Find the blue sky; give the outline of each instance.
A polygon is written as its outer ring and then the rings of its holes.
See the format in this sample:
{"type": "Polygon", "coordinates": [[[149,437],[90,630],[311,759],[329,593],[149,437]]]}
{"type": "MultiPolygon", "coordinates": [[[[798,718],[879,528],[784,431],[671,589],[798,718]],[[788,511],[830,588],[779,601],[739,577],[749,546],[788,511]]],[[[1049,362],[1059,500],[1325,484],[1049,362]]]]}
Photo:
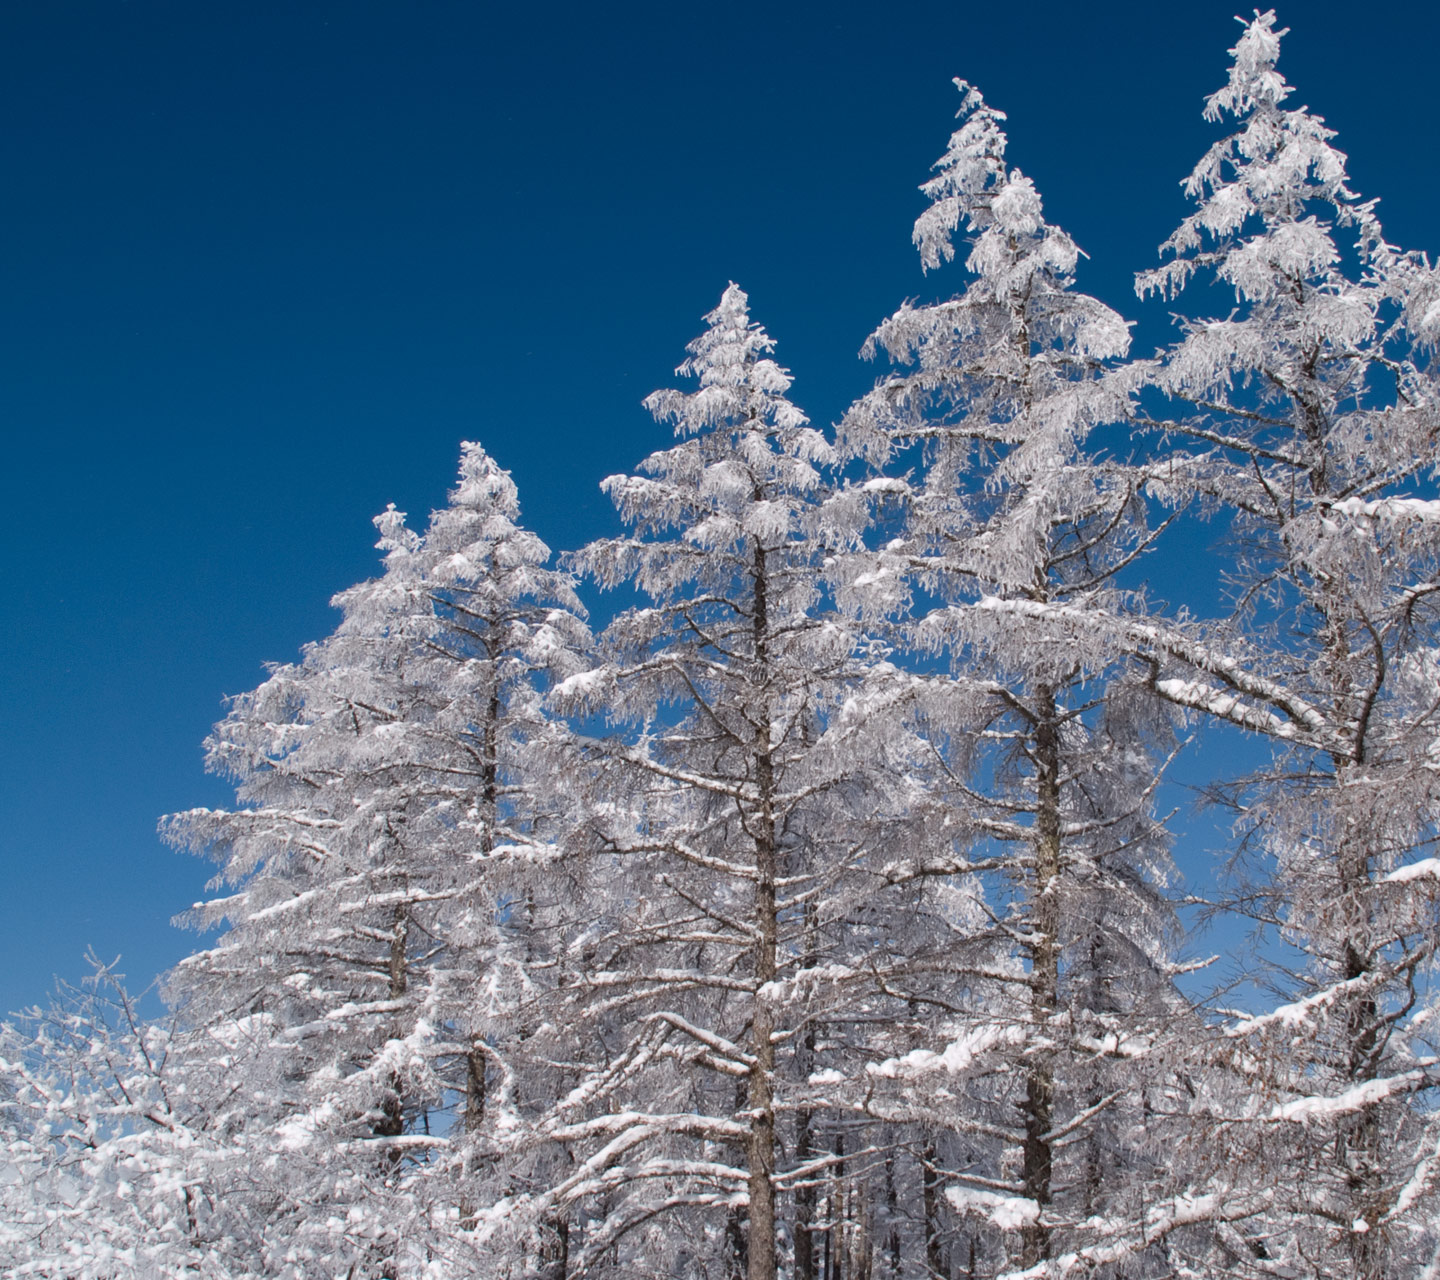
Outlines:
{"type": "MultiPolygon", "coordinates": [[[[201,767],[201,741],[231,695],[332,628],[329,595],[374,571],[370,517],[392,500],[421,522],[450,485],[461,439],[478,438],[517,477],[528,524],[560,550],[614,529],[597,483],[665,442],[638,401],[663,384],[729,279],[741,283],[796,378],[794,400],[829,424],[876,374],[854,356],[869,330],[905,297],[958,291],[959,269],[925,280],[908,239],[921,181],[949,135],[961,74],[1010,115],[1011,159],[1037,180],[1049,213],[1089,252],[1079,283],[1135,319],[1140,350],[1167,338],[1166,307],[1135,302],[1129,281],[1186,210],[1177,184],[1215,133],[1198,118],[1238,32],[1232,0],[1155,4],[806,4],[497,6],[465,3],[54,1],[0,8],[0,418],[6,438],[7,588],[0,596],[0,867],[0,1012],[43,998],[53,975],[80,977],[87,945],[143,983],[195,943],[167,922],[203,892],[205,864],[162,847],[153,830],[161,813],[231,798],[201,767]]],[[[1440,251],[1434,62],[1440,10],[1420,3],[1364,6],[1310,0],[1278,11],[1290,27],[1281,70],[1340,134],[1357,190],[1380,198],[1387,233],[1402,246],[1440,251]]]]}

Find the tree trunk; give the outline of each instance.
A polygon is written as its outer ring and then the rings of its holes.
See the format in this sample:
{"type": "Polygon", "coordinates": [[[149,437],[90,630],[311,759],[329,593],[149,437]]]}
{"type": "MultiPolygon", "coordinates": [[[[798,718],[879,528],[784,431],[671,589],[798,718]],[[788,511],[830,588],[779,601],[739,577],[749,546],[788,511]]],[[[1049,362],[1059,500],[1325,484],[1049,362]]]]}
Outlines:
{"type": "MultiPolygon", "coordinates": [[[[1343,1170],[1354,1221],[1367,1223],[1368,1231],[1350,1231],[1347,1236],[1354,1280],[1384,1280],[1388,1273],[1388,1231],[1379,1222],[1388,1207],[1382,1169],[1382,1137],[1378,1105],[1370,1105],[1342,1122],[1336,1141],[1336,1160],[1343,1170]]],[[[1368,992],[1354,1000],[1347,1011],[1345,1028],[1348,1044],[1348,1082],[1359,1084],[1375,1076],[1374,1054],[1379,1042],[1381,1013],[1376,997],[1368,992]]],[[[1350,859],[1352,865],[1342,869],[1341,891],[1357,903],[1369,886],[1371,875],[1368,858],[1360,855],[1350,859]]],[[[1348,982],[1370,973],[1372,965],[1356,945],[1354,934],[1362,932],[1358,922],[1342,945],[1343,975],[1348,982]]]]}
{"type": "Polygon", "coordinates": [[[872,1280],[874,1251],[873,1244],[873,1224],[868,1180],[852,1184],[849,1196],[851,1229],[849,1254],[850,1258],[849,1272],[852,1280],[872,1280]]]}
{"type": "Polygon", "coordinates": [[[902,1250],[899,1224],[898,1201],[895,1174],[895,1159],[892,1153],[885,1161],[886,1209],[888,1237],[889,1271],[892,1280],[898,1280],[901,1274],[902,1258],[902,1250]]]}
{"type": "MultiPolygon", "coordinates": [[[[486,1100],[486,1057],[477,1044],[466,1056],[466,1101],[463,1122],[463,1131],[468,1148],[482,1127],[486,1100]]],[[[478,1212],[463,1190],[459,1209],[461,1230],[473,1230],[478,1220],[478,1212]]],[[[466,1181],[473,1171],[471,1151],[467,1150],[464,1159],[462,1175],[466,1181]]]]}
{"type": "MultiPolygon", "coordinates": [[[[751,1051],[754,1061],[749,1073],[748,1107],[750,1114],[750,1132],[747,1144],[749,1211],[747,1280],[776,1280],[775,1136],[773,1014],[767,987],[777,975],[776,881],[779,873],[774,811],[775,780],[771,752],[769,714],[759,717],[753,767],[759,808],[752,818],[756,874],[753,916],[756,933],[754,979],[757,988],[752,1020],[751,1051]]],[[[767,555],[758,541],[754,553],[754,656],[758,679],[766,681],[768,661],[767,555]]]]}
{"type": "MultiPolygon", "coordinates": [[[[794,1245],[794,1280],[816,1280],[816,1263],[813,1235],[817,1189],[812,1185],[802,1185],[795,1188],[793,1233],[794,1245]]],[[[803,1109],[797,1113],[795,1139],[795,1164],[802,1166],[809,1161],[814,1152],[812,1133],[813,1115],[809,1109],[803,1109]]],[[[801,1046],[801,1069],[807,1076],[810,1069],[809,1063],[813,1061],[814,1034],[813,1025],[806,1033],[801,1046]]]]}
{"type": "MultiPolygon", "coordinates": [[[[495,677],[495,654],[491,652],[491,684],[487,707],[488,716],[482,731],[483,750],[480,777],[481,822],[480,833],[481,851],[486,854],[493,853],[498,789],[497,729],[500,712],[498,681],[495,677]]],[[[472,1145],[483,1124],[487,1098],[486,1057],[477,1037],[466,1057],[466,1102],[463,1120],[463,1131],[468,1146],[472,1145]]],[[[473,1230],[478,1220],[478,1211],[463,1191],[459,1209],[461,1230],[473,1230]]],[[[472,1157],[468,1149],[464,1159],[464,1175],[472,1172],[472,1157]]],[[[492,575],[497,570],[493,554],[490,563],[492,575]]]]}
{"type": "Polygon", "coordinates": [[[542,1280],[566,1280],[569,1260],[569,1216],[559,1216],[546,1219],[545,1225],[549,1233],[542,1243],[540,1259],[542,1280]]]}
{"type": "MultiPolygon", "coordinates": [[[[1368,1229],[1346,1233],[1354,1280],[1383,1280],[1388,1273],[1388,1232],[1379,1222],[1388,1207],[1384,1188],[1382,1138],[1378,1106],[1371,1105],[1341,1120],[1334,1151],[1349,1196],[1351,1221],[1367,1223],[1368,1229]]],[[[1373,971],[1373,928],[1368,900],[1373,892],[1374,876],[1370,833],[1345,824],[1335,851],[1341,921],[1335,963],[1344,980],[1352,983],[1373,971]]],[[[1330,755],[1333,791],[1340,792],[1347,784],[1347,774],[1363,770],[1368,755],[1355,690],[1354,656],[1344,622],[1346,610],[1337,590],[1327,585],[1321,596],[1326,625],[1326,679],[1333,696],[1332,718],[1336,723],[1357,725],[1351,760],[1336,752],[1330,755]]],[[[1373,989],[1345,1001],[1346,1060],[1342,1065],[1346,1086],[1374,1079],[1383,1015],[1373,989]]],[[[1312,484],[1322,496],[1327,490],[1312,479],[1312,484]]]]}
{"type": "MultiPolygon", "coordinates": [[[[408,978],[407,968],[408,916],[406,905],[400,904],[395,907],[388,962],[388,996],[391,1001],[400,999],[406,993],[408,978]]],[[[398,1076],[391,1076],[389,1091],[381,1102],[379,1119],[372,1123],[372,1132],[378,1137],[395,1137],[403,1133],[403,1101],[401,1095],[401,1082],[398,1076]]],[[[384,1159],[385,1169],[392,1170],[399,1161],[399,1153],[392,1148],[386,1152],[384,1159]]]]}
{"type": "Polygon", "coordinates": [[[843,1157],[845,1153],[844,1132],[838,1129],[834,1133],[832,1152],[836,1159],[832,1167],[830,1206],[828,1216],[826,1242],[826,1270],[827,1280],[843,1280],[845,1273],[847,1226],[845,1199],[845,1174],[843,1157]]]}
{"type": "Polygon", "coordinates": [[[943,1257],[940,1220],[940,1176],[936,1165],[937,1153],[933,1137],[926,1144],[923,1150],[922,1196],[925,1236],[925,1259],[928,1276],[935,1280],[947,1275],[943,1257]]]}
{"type": "MultiPolygon", "coordinates": [[[[1032,746],[1036,774],[1037,800],[1033,853],[1035,864],[1031,910],[1034,941],[1031,945],[1031,1022],[1035,1035],[1044,1036],[1058,1005],[1059,960],[1061,840],[1059,724],[1054,690],[1043,685],[1037,690],[1032,746]]],[[[1053,1053],[1042,1052],[1032,1055],[1027,1068],[1025,1101],[1022,1105],[1025,1132],[1022,1155],[1022,1179],[1025,1197],[1035,1202],[1042,1216],[1050,1203],[1053,1155],[1051,1138],[1055,1086],[1053,1053]]],[[[1049,1257],[1049,1229],[1039,1220],[1022,1228],[1020,1266],[1027,1269],[1049,1257]]]]}
{"type": "MultiPolygon", "coordinates": [[[[812,1185],[798,1185],[794,1192],[793,1240],[794,1244],[794,1280],[816,1280],[816,1259],[812,1232],[815,1224],[816,1189],[811,1178],[802,1180],[812,1185]]],[[[812,1132],[814,1119],[811,1109],[803,1108],[796,1113],[794,1158],[795,1166],[804,1166],[811,1158],[815,1149],[812,1132]]],[[[799,1043],[795,1059],[796,1077],[805,1082],[814,1069],[817,1028],[812,1019],[807,1025],[799,1043]]],[[[801,966],[810,969],[818,962],[817,908],[811,901],[805,908],[807,948],[801,966]]]]}

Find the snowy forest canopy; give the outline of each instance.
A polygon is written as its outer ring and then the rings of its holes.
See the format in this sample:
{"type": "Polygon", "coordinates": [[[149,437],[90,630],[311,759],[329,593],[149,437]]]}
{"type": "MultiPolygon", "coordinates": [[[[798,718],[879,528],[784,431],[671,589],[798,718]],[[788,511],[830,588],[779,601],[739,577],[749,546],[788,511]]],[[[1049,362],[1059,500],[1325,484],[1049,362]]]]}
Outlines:
{"type": "Polygon", "coordinates": [[[742,289],[731,283],[677,372],[686,384],[645,401],[675,443],[604,483],[627,532],[558,557],[522,524],[513,480],[478,444],[465,444],[451,500],[417,533],[394,508],[377,517],[384,572],[336,597],[340,626],[233,704],[207,743],[209,765],[236,783],[237,807],[171,815],[165,838],[218,863],[214,892],[185,922],[218,935],[166,978],[167,1018],[147,1021],[108,972],[0,1032],[0,1257],[10,1274],[45,1277],[432,1277],[867,1280],[931,1277],[1440,1277],[1437,1012],[1440,598],[1440,270],[1388,241],[1319,116],[1290,105],[1273,13],[1249,22],[1206,112],[1219,137],[1185,184],[1194,208],[1136,284],[1182,314],[1172,347],[1136,358],[1123,317],[1073,286],[1079,252],[1008,157],[1004,118],[969,84],[913,234],[925,270],[964,269],[961,292],[938,303],[905,302],[865,343],[885,372],[831,431],[809,423],[742,289]],[[1171,763],[1202,740],[1222,745],[1205,790],[1233,837],[1203,902],[1181,890],[1164,790],[1171,763]],[[1169,540],[1197,517],[1221,551],[1227,610],[1204,617],[1168,603],[1147,582],[1187,570],[1169,540]],[[1254,928],[1256,959],[1243,993],[1191,960],[1187,930],[1208,915],[1254,928]],[[636,602],[593,628],[581,593],[592,585],[636,602]]]}

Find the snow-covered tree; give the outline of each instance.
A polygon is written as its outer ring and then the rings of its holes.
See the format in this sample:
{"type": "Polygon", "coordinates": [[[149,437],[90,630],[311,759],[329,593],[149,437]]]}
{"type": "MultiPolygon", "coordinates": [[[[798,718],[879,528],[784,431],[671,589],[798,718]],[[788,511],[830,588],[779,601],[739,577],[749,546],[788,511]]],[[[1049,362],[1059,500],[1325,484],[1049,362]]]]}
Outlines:
{"type": "Polygon", "coordinates": [[[1168,945],[1173,923],[1160,891],[1170,872],[1165,834],[1152,805],[1172,729],[1122,638],[1141,601],[1119,581],[1154,542],[1142,499],[1146,472],[1104,457],[1093,441],[1101,428],[1125,420],[1128,399],[1104,370],[1129,349],[1128,326],[1110,307],[1071,288],[1079,250],[1063,231],[1046,221],[1034,183],[1005,161],[1004,116],[961,80],[962,122],[924,191],[931,201],[913,236],[927,270],[953,258],[956,231],[968,233],[970,284],[960,296],[935,305],[906,304],[874,333],[865,349],[917,367],[890,374],[849,411],[842,428],[849,446],[879,466],[915,462],[919,479],[876,486],[903,503],[897,537],[879,551],[876,571],[905,578],[916,601],[908,642],[923,654],[947,654],[955,676],[932,684],[943,705],[968,691],[969,723],[949,723],[933,744],[948,777],[935,800],[967,814],[974,840],[962,865],[981,878],[994,949],[988,981],[970,983],[945,1026],[950,1048],[886,1065],[886,1075],[937,1098],[964,1156],[947,1170],[949,1202],[969,1220],[1000,1229],[1006,1245],[984,1236],[980,1265],[1025,1268],[1091,1266],[1154,1246],[1167,1228],[1144,1211],[1147,1183],[1156,1182],[1158,1124],[1146,1114],[1172,1085],[1164,1048],[1191,1015],[1169,983],[1168,945]]]}
{"type": "MultiPolygon", "coordinates": [[[[463,1189],[434,1175],[447,1148],[475,1145],[491,1062],[524,999],[523,965],[516,964],[516,917],[534,909],[520,900],[545,859],[543,761],[556,736],[542,712],[538,679],[574,669],[587,635],[568,575],[544,568],[549,549],[518,525],[514,483],[476,445],[467,445],[451,505],[434,515],[426,538],[412,534],[393,508],[378,518],[386,573],[335,597],[345,617],[335,633],[240,700],[209,742],[210,764],[235,779],[243,809],[182,814],[167,823],[169,837],[217,858],[234,893],[196,908],[194,923],[227,927],[218,944],[181,964],[169,985],[193,1033],[218,1043],[216,1070],[233,1070],[237,1045],[244,1048],[250,1126],[272,1138],[268,1159],[314,1170],[320,1196],[368,1196],[383,1185],[394,1214],[358,1214],[344,1244],[358,1268],[401,1268],[432,1207],[467,1212],[477,1194],[470,1160],[462,1156],[463,1189]],[[465,1099],[460,1143],[436,1132],[456,1097],[465,1099]]],[[[339,1248],[328,1230],[307,1256],[332,1264],[339,1248]]],[[[317,1224],[296,1223],[296,1241],[317,1224]]]]}
{"type": "Polygon", "coordinates": [[[114,968],[99,965],[83,987],[60,986],[53,1003],[0,1026],[0,1260],[7,1275],[77,1280],[128,1280],[192,1272],[219,1275],[245,1268],[246,1231],[222,1196],[234,1163],[218,1121],[225,1099],[206,1093],[186,1071],[182,1040],[171,1021],[145,1022],[114,968]]]}
{"type": "Polygon", "coordinates": [[[1186,318],[1182,341],[1146,372],[1170,405],[1151,425],[1165,434],[1173,494],[1199,494],[1224,523],[1238,554],[1228,568],[1237,608],[1231,619],[1207,628],[1175,626],[1156,633],[1156,688],[1176,703],[1274,740],[1272,764],[1228,786],[1243,843],[1260,860],[1261,883],[1246,887],[1247,909],[1272,932],[1273,979],[1286,1003],[1231,1026],[1229,1103],[1255,1122],[1216,1182],[1237,1213],[1256,1212],[1227,1265],[1261,1274],[1350,1275],[1366,1280],[1410,1274],[1433,1247],[1434,1101],[1431,971],[1437,935],[1436,826],[1436,610],[1440,509],[1430,498],[1440,459],[1440,390],[1433,352],[1440,330],[1440,280],[1426,260],[1385,243],[1373,206],[1348,189],[1345,160],[1319,116],[1286,105],[1292,91],[1276,69],[1281,35],[1270,11],[1245,23],[1226,86],[1207,101],[1207,120],[1235,119],[1235,130],[1209,148],[1184,185],[1198,207],[1161,248],[1171,261],[1139,277],[1139,289],[1177,296],[1199,275],[1233,291],[1234,309],[1225,318],[1186,318]]]}
{"type": "MultiPolygon", "coordinates": [[[[543,687],[586,668],[590,636],[570,573],[547,567],[551,552],[540,538],[519,526],[517,486],[477,444],[465,444],[458,486],[447,507],[432,513],[419,556],[419,581],[437,620],[426,645],[448,672],[453,696],[441,720],[441,733],[461,747],[456,781],[465,800],[463,858],[478,871],[480,892],[455,899],[441,919],[452,954],[437,985],[435,1012],[465,1043],[461,1227],[474,1228],[480,1207],[513,1190],[523,1171],[496,1160],[495,1130],[505,1130],[515,1107],[553,1102],[556,1078],[543,1059],[553,1045],[536,1034],[546,996],[565,970],[556,952],[568,924],[584,910],[555,846],[575,819],[565,811],[569,772],[577,765],[568,734],[543,709],[543,687]],[[499,1096],[486,1115],[492,1079],[499,1096]]],[[[563,1258],[563,1220],[544,1224],[541,1251],[563,1258]]],[[[522,1176],[544,1182],[550,1175],[532,1159],[522,1176]]]]}
{"type": "MultiPolygon", "coordinates": [[[[621,612],[602,637],[602,663],[558,686],[556,702],[573,713],[605,718],[627,734],[592,744],[595,788],[586,833],[597,917],[574,945],[588,961],[564,1008],[564,1019],[584,1029],[589,1063],[543,1129],[573,1152],[574,1172],[547,1194],[550,1201],[585,1203],[590,1223],[574,1263],[579,1275],[730,1276],[772,1280],[786,1265],[813,1276],[818,1186],[846,1163],[818,1145],[824,1063],[860,1055],[884,1007],[905,1008],[883,993],[892,962],[879,866],[888,838],[900,841],[913,787],[904,735],[891,731],[887,703],[903,701],[910,685],[827,600],[826,580],[857,542],[864,501],[831,488],[832,446],[786,397],[791,377],[771,359],[772,340],[750,320],[746,294],[731,284],[680,371],[699,379],[698,391],[659,391],[646,402],[657,418],[674,422],[679,443],[604,484],[632,533],[589,545],[575,561],[605,587],[634,584],[650,604],[621,612]]],[[[868,1169],[876,1153],[862,1150],[856,1165],[868,1169]]]]}
{"type": "MultiPolygon", "coordinates": [[[[443,1106],[445,1086],[434,1070],[441,1029],[425,1012],[431,994],[426,954],[434,945],[433,905],[461,890],[450,868],[434,860],[433,783],[425,748],[443,697],[433,681],[416,675],[427,662],[405,582],[419,541],[393,509],[378,519],[388,573],[336,598],[346,617],[333,637],[308,649],[301,663],[277,668],[255,692],[238,699],[207,745],[210,766],[235,778],[243,809],[193,812],[168,820],[167,836],[217,859],[234,893],[196,908],[191,919],[200,927],[226,926],[218,944],[187,959],[170,978],[170,992],[197,1036],[209,1035],[220,1049],[215,1069],[234,1072],[248,1096],[246,1124],[258,1149],[269,1136],[274,1155],[312,1173],[328,1195],[327,1160],[343,1149],[350,1176],[341,1181],[363,1196],[363,1165],[381,1182],[397,1173],[422,1113],[443,1106]]],[[[362,1224],[350,1256],[363,1268],[372,1243],[383,1255],[391,1246],[369,1239],[373,1218],[362,1224]]],[[[313,1226],[302,1207],[293,1228],[297,1242],[313,1226]]],[[[326,1237],[310,1250],[314,1260],[338,1246],[326,1237]]]]}

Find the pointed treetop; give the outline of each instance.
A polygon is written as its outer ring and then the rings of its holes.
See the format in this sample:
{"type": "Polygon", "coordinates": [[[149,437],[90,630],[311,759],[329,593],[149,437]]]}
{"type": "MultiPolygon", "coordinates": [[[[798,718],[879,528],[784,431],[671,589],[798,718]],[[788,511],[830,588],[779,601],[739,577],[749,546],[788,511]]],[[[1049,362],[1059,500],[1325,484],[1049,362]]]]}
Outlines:
{"type": "Polygon", "coordinates": [[[596,541],[569,561],[607,588],[632,578],[652,598],[669,602],[703,579],[723,591],[735,576],[749,574],[756,542],[771,552],[807,537],[816,513],[816,497],[827,488],[823,469],[835,463],[835,448],[785,395],[791,384],[789,373],[769,357],[776,344],[749,316],[746,294],[732,283],[706,318],[707,329],[686,347],[690,354],[676,372],[700,380],[699,390],[662,389],[643,401],[657,420],[673,422],[677,443],[640,461],[634,475],[611,475],[600,485],[631,529],[630,537],[596,541]],[[697,557],[697,546],[713,554],[697,557]]]}
{"type": "MultiPolygon", "coordinates": [[[[457,484],[450,492],[448,506],[432,512],[425,539],[431,556],[430,580],[434,586],[468,589],[493,578],[496,570],[524,568],[537,571],[550,559],[551,551],[541,538],[519,525],[520,506],[518,490],[510,472],[500,467],[478,442],[463,441],[457,484]]],[[[534,590],[547,597],[569,581],[567,575],[527,574],[524,582],[511,582],[512,589],[523,592],[534,590]]],[[[570,594],[566,588],[562,593],[569,602],[570,594]]]]}
{"type": "MultiPolygon", "coordinates": [[[[384,572],[380,577],[363,581],[333,595],[330,604],[346,615],[335,635],[346,641],[369,633],[390,631],[418,589],[423,539],[406,525],[406,514],[392,503],[371,520],[379,534],[375,547],[383,553],[384,572]]],[[[337,640],[335,647],[337,653],[341,646],[337,640]]]]}
{"type": "Polygon", "coordinates": [[[1284,30],[1274,30],[1275,13],[1257,12],[1233,50],[1228,84],[1207,99],[1204,117],[1215,123],[1228,113],[1239,121],[1239,130],[1213,144],[1181,185],[1200,206],[1160,247],[1175,260],[1137,276],[1137,293],[1174,297],[1197,268],[1200,255],[1214,252],[1216,273],[1246,301],[1267,301],[1298,278],[1315,279],[1331,273],[1340,259],[1329,231],[1333,225],[1355,226],[1367,253],[1384,246],[1371,202],[1363,203],[1347,186],[1347,157],[1330,143],[1336,134],[1308,109],[1282,110],[1280,104],[1293,92],[1275,68],[1284,30]],[[1258,219],[1264,233],[1246,240],[1253,219],[1258,219]],[[1316,201],[1327,208],[1324,221],[1312,212],[1316,201]]]}
{"type": "Polygon", "coordinates": [[[965,219],[973,230],[981,230],[975,214],[987,194],[1005,185],[1006,175],[1004,156],[1008,140],[1001,124],[1007,116],[985,104],[981,91],[958,77],[953,81],[962,95],[962,104],[956,115],[964,122],[951,136],[946,154],[932,166],[939,174],[921,185],[920,189],[933,202],[915,223],[912,239],[921,254],[924,270],[934,269],[955,257],[951,236],[965,219]]]}
{"type": "Polygon", "coordinates": [[[389,503],[384,512],[374,517],[372,521],[380,535],[375,548],[386,553],[387,563],[392,557],[399,558],[416,550],[420,542],[420,537],[406,526],[406,513],[397,509],[394,503],[389,503]]]}
{"type": "MultiPolygon", "coordinates": [[[[917,363],[917,372],[892,375],[852,406],[839,427],[844,449],[881,466],[897,443],[934,441],[937,418],[960,437],[990,437],[1002,423],[1010,444],[1026,443],[1004,463],[1018,474],[1052,470],[1072,455],[1075,441],[1097,423],[1114,420],[1120,408],[1098,374],[1104,362],[1124,356],[1130,344],[1129,324],[1110,307],[1071,288],[1080,250],[1062,229],[1046,221],[1039,192],[1022,171],[1005,167],[1004,114],[987,105],[979,91],[958,78],[962,123],[936,167],[938,174],[921,187],[933,204],[916,222],[913,237],[927,270],[955,257],[952,235],[963,226],[972,240],[966,266],[974,277],[959,296],[934,305],[904,304],[867,339],[860,353],[870,359],[882,350],[897,364],[917,363]]],[[[934,451],[933,461],[943,454],[956,466],[967,466],[962,453],[947,448],[934,451]]]]}
{"type": "Polygon", "coordinates": [[[1041,198],[1032,181],[1018,169],[1007,170],[1004,158],[1008,140],[1002,126],[1006,114],[988,106],[979,90],[957,77],[954,82],[964,97],[958,115],[964,123],[952,134],[946,154],[933,166],[939,173],[919,188],[933,203],[916,221],[912,237],[927,271],[955,258],[952,236],[963,225],[976,236],[966,267],[978,276],[995,282],[997,294],[1008,291],[1039,269],[1065,277],[1073,271],[1080,252],[1065,232],[1045,222],[1041,198]]]}
{"type": "Polygon", "coordinates": [[[690,356],[675,370],[679,375],[699,378],[701,389],[690,395],[671,389],[656,391],[643,402],[658,420],[673,419],[677,436],[692,435],[723,423],[748,421],[752,430],[757,406],[752,398],[757,394],[771,403],[774,424],[782,429],[803,426],[806,418],[783,398],[793,382],[788,372],[769,357],[776,344],[759,324],[750,321],[747,294],[732,281],[724,292],[718,306],[704,317],[708,329],[686,346],[690,356]]]}
{"type": "Polygon", "coordinates": [[[451,506],[475,509],[488,509],[500,512],[513,519],[519,515],[518,490],[509,472],[501,468],[479,443],[465,440],[461,445],[462,451],[459,470],[459,483],[449,496],[451,506]]]}
{"type": "Polygon", "coordinates": [[[1229,52],[1233,59],[1228,85],[1207,98],[1204,116],[1207,120],[1217,121],[1225,111],[1238,117],[1247,114],[1262,103],[1279,104],[1293,91],[1275,68],[1279,55],[1281,39],[1290,29],[1274,30],[1275,10],[1263,12],[1256,9],[1254,19],[1248,22],[1237,16],[1235,20],[1246,27],[1241,39],[1229,52]]]}
{"type": "MultiPolygon", "coordinates": [[[[977,89],[957,77],[955,83],[962,94],[961,127],[952,134],[946,154],[933,166],[940,172],[920,187],[933,203],[916,221],[912,238],[927,270],[955,257],[952,235],[963,226],[972,236],[966,267],[975,276],[961,297],[935,307],[906,304],[868,338],[860,354],[869,359],[882,349],[899,363],[918,358],[925,372],[941,371],[948,386],[954,384],[953,370],[970,366],[977,345],[988,350],[996,343],[995,325],[1010,326],[1015,341],[1001,340],[1014,354],[1021,333],[1027,361],[1054,349],[1073,351],[1094,362],[1122,356],[1129,347],[1129,327],[1119,315],[1093,299],[1070,292],[1080,250],[1065,231],[1045,220],[1041,198],[1034,183],[1018,169],[1005,168],[1004,114],[987,105],[977,89]]],[[[883,390],[893,409],[913,411],[912,395],[893,396],[898,387],[892,383],[883,390]]],[[[862,414],[880,408],[871,396],[856,406],[862,414]]],[[[847,440],[859,422],[853,410],[847,417],[847,440]]]]}

